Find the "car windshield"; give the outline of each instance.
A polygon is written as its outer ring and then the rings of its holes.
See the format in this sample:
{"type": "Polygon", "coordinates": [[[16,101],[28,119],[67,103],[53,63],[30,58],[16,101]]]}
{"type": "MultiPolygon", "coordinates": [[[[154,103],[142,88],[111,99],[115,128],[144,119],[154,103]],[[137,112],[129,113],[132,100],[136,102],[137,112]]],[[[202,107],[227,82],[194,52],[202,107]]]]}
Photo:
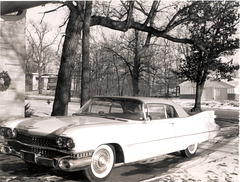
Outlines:
{"type": "Polygon", "coordinates": [[[142,111],[143,105],[141,101],[134,99],[112,97],[114,98],[99,97],[101,98],[94,98],[83,106],[78,113],[75,113],[75,115],[88,115],[95,116],[104,117],[112,119],[117,119],[119,118],[129,120],[143,120],[144,116],[142,111]]]}

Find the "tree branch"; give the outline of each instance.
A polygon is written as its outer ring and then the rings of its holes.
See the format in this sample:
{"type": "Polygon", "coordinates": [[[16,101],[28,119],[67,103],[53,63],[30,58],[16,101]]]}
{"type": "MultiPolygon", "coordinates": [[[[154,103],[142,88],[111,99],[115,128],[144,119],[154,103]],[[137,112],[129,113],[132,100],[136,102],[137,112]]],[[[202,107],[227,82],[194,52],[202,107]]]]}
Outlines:
{"type": "Polygon", "coordinates": [[[145,26],[144,28],[143,24],[136,22],[132,22],[130,26],[128,28],[126,25],[126,21],[123,21],[113,20],[107,17],[97,16],[93,15],[91,19],[91,26],[100,25],[108,28],[125,32],[130,29],[135,29],[141,31],[150,33],[155,36],[158,37],[166,38],[167,39],[177,43],[182,43],[193,44],[194,42],[190,39],[183,39],[170,36],[172,35],[167,35],[165,29],[164,31],[158,30],[157,29],[150,26],[145,26]]]}
{"type": "Polygon", "coordinates": [[[147,26],[148,24],[153,22],[156,12],[157,8],[159,4],[159,2],[157,1],[153,1],[153,3],[151,7],[151,9],[145,22],[144,21],[144,26],[147,26]]]}
{"type": "MultiPolygon", "coordinates": [[[[178,16],[181,16],[181,14],[188,11],[189,12],[190,9],[198,4],[203,3],[200,1],[201,2],[197,1],[195,2],[194,2],[188,6],[186,6],[179,10],[172,18],[167,25],[165,30],[169,32],[171,30],[177,26],[181,24],[187,20],[191,20],[190,19],[192,16],[192,14],[186,13],[190,16],[188,16],[185,18],[178,20],[177,21],[178,16]]],[[[196,15],[194,14],[193,14],[194,16],[196,15]]]]}
{"type": "Polygon", "coordinates": [[[43,15],[41,19],[40,24],[41,24],[44,18],[47,13],[51,13],[54,12],[63,7],[67,5],[66,4],[62,4],[62,5],[54,9],[44,12],[43,11],[43,15]]]}
{"type": "Polygon", "coordinates": [[[131,15],[133,15],[134,1],[129,1],[129,7],[127,15],[126,26],[126,28],[129,27],[133,19],[133,16],[131,15]]]}

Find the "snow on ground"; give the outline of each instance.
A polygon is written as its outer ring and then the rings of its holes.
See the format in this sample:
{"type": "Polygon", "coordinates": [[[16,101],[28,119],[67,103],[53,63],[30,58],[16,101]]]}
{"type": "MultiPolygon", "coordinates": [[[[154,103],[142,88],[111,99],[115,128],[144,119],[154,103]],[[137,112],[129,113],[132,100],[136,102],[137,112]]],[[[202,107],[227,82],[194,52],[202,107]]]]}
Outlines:
{"type": "MultiPolygon", "coordinates": [[[[34,115],[39,116],[50,116],[51,114],[53,103],[53,96],[29,95],[25,101],[25,104],[30,103],[30,108],[34,110],[35,111],[34,115]]],[[[211,100],[213,101],[202,101],[201,105],[202,109],[212,108],[213,109],[235,110],[239,110],[239,102],[237,101],[217,101],[211,100]]],[[[194,105],[194,100],[192,99],[187,99],[171,98],[172,101],[179,104],[181,106],[185,108],[192,108],[194,105]]],[[[73,97],[72,102],[69,103],[68,115],[71,115],[78,110],[80,106],[79,101],[79,99],[73,97]]]]}
{"type": "Polygon", "coordinates": [[[200,146],[199,145],[199,150],[204,151],[205,155],[200,155],[197,157],[183,163],[180,163],[171,170],[171,169],[165,174],[141,182],[239,182],[239,139],[238,134],[234,133],[238,130],[234,129],[237,130],[231,134],[233,135],[230,139],[219,136],[208,142],[206,142],[200,146]],[[208,146],[209,144],[215,147],[208,146]]]}
{"type": "Polygon", "coordinates": [[[221,148],[215,152],[209,155],[207,160],[201,163],[194,167],[179,171],[178,174],[184,175],[186,176],[193,181],[209,181],[228,182],[237,182],[238,180],[238,148],[233,146],[238,146],[239,141],[238,138],[236,138],[222,148],[221,148]],[[231,151],[228,150],[231,148],[231,151]]]}
{"type": "MultiPolygon", "coordinates": [[[[230,110],[239,110],[239,101],[234,100],[230,101],[231,100],[226,100],[220,101],[212,100],[210,101],[201,101],[201,106],[203,109],[206,108],[223,109],[230,110]]],[[[172,101],[177,103],[183,107],[188,107],[190,108],[194,106],[195,101],[192,99],[185,99],[173,98],[172,101]]]]}
{"type": "MultiPolygon", "coordinates": [[[[215,100],[211,100],[209,101],[201,101],[201,106],[203,109],[206,108],[227,109],[234,110],[239,110],[239,101],[235,100],[225,100],[219,101],[215,100]]],[[[33,100],[31,99],[38,100],[50,100],[52,103],[54,99],[54,97],[53,96],[45,95],[40,95],[35,91],[31,91],[33,92],[27,92],[26,95],[26,100],[33,100]]],[[[182,99],[174,97],[169,99],[177,103],[183,107],[193,107],[194,105],[195,100],[193,99],[182,99]]],[[[71,98],[71,101],[79,103],[79,98],[71,98]]],[[[71,104],[73,102],[69,103],[71,104]]]]}

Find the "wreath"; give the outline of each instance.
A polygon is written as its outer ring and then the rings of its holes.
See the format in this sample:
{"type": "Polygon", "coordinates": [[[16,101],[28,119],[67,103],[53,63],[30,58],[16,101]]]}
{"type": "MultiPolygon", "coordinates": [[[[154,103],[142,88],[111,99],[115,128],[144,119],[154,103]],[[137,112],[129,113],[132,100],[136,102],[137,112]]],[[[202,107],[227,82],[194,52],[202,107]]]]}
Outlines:
{"type": "Polygon", "coordinates": [[[11,79],[7,72],[6,71],[2,71],[1,73],[0,71],[0,91],[6,91],[9,87],[9,86],[11,83],[11,79]]]}

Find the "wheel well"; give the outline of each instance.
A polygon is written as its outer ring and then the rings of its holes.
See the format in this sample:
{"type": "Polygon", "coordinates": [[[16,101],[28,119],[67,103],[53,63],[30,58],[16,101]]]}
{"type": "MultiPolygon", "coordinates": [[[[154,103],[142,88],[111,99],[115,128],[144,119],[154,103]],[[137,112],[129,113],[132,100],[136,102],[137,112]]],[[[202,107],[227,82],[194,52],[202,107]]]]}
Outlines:
{"type": "Polygon", "coordinates": [[[124,153],[120,145],[115,143],[112,143],[110,144],[114,147],[116,155],[116,163],[119,163],[124,162],[124,153]]]}

